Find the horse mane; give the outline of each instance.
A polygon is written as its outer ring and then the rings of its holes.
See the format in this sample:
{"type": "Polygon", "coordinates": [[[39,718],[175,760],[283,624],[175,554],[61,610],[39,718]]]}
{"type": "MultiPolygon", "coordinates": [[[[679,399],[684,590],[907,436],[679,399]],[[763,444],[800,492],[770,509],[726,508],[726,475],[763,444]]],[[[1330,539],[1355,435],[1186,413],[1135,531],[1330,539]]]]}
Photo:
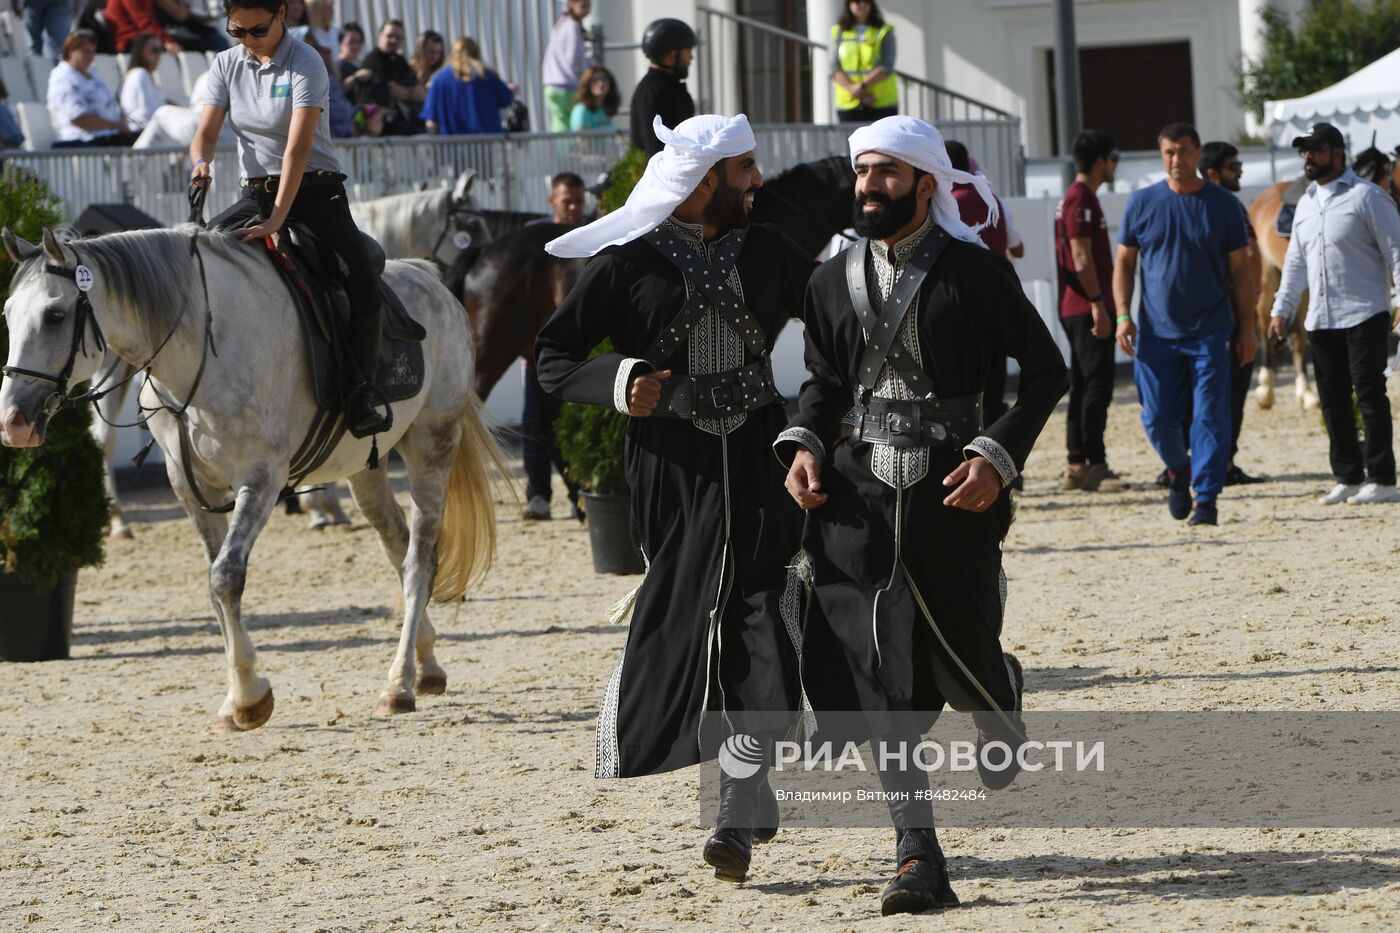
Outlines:
{"type": "Polygon", "coordinates": [[[1390,170],[1391,158],[1373,145],[1358,153],[1352,164],[1353,170],[1366,180],[1379,185],[1386,177],[1390,170]]]}
{"type": "MultiPolygon", "coordinates": [[[[182,323],[196,318],[184,316],[185,308],[202,309],[206,303],[205,287],[191,252],[191,238],[195,235],[200,249],[239,266],[250,277],[267,273],[267,266],[258,266],[258,253],[228,234],[207,231],[189,223],[178,227],[116,232],[82,240],[72,228],[56,228],[57,239],[76,255],[77,261],[91,269],[99,287],[116,308],[135,324],[152,346],[158,345],[182,323]]],[[[19,271],[19,275],[39,274],[47,260],[42,252],[19,271]]]]}
{"type": "Polygon", "coordinates": [[[854,172],[850,165],[850,160],[845,155],[834,155],[821,159],[797,164],[785,170],[766,183],[779,189],[780,193],[786,193],[784,189],[805,181],[814,181],[819,184],[848,189],[852,188],[854,183],[854,172]]]}

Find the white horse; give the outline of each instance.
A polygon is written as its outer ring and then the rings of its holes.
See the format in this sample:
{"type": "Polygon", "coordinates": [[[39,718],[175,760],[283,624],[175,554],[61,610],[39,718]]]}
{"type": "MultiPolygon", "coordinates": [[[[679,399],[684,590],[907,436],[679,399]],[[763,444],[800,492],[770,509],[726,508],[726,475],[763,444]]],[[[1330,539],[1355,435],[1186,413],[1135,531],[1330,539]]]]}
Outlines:
{"type": "MultiPolygon", "coordinates": [[[[19,265],[5,309],[11,344],[0,393],[0,440],[11,446],[41,445],[49,418],[74,384],[98,372],[103,342],[128,363],[151,372],[141,394],[145,407],[158,409],[148,424],[164,454],[170,484],[197,527],[208,559],[211,596],[225,643],[229,690],[217,717],[224,727],[243,731],[265,724],[274,708],[270,683],[257,672],[254,650],[240,610],[248,557],[288,478],[290,461],[316,411],[299,322],[284,284],[261,249],[189,225],[178,228],[115,233],[86,240],[66,240],[46,229],[41,249],[3,230],[4,247],[19,265]],[[231,517],[201,507],[224,499],[232,491],[231,517]]],[[[465,313],[428,263],[388,262],[383,276],[426,330],[424,383],[416,397],[394,404],[394,427],[378,440],[399,451],[407,469],[413,508],[408,522],[393,496],[385,469],[366,469],[371,441],[345,437],[309,482],[348,478],[355,501],[381,537],[383,549],[400,574],[404,606],[403,629],[376,715],[413,711],[416,694],[443,693],[447,677],[434,655],[435,632],[425,613],[429,599],[456,601],[486,571],[495,555],[495,529],[490,468],[502,455],[480,418],[481,404],[472,391],[472,333],[465,313]]]]}
{"type": "MultiPolygon", "coordinates": [[[[452,187],[388,196],[352,205],[352,213],[358,227],[378,241],[389,259],[430,259],[446,269],[470,244],[488,242],[492,236],[479,207],[470,193],[476,174],[470,168],[457,177],[452,187]]],[[[124,405],[134,372],[129,364],[109,357],[100,372],[112,372],[105,384],[117,387],[97,403],[98,412],[92,423],[92,434],[106,454],[106,487],[113,509],[109,530],[112,538],[129,539],[134,537],[121,509],[112,462],[120,413],[124,405]]],[[[338,484],[332,483],[303,496],[308,512],[308,528],[315,529],[351,523],[340,505],[338,484]]]]}

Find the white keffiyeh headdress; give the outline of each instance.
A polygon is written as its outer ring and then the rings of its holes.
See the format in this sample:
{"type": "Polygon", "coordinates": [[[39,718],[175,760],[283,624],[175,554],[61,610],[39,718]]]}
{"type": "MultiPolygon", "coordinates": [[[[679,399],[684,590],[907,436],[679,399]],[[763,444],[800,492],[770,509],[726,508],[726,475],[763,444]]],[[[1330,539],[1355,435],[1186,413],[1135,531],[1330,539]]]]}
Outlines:
{"type": "Polygon", "coordinates": [[[686,119],[673,129],[666,128],[657,116],[652,127],[665,148],[651,157],[642,176],[623,207],[551,241],[544,247],[550,254],[562,258],[580,258],[592,256],[609,246],[627,243],[655,229],[693,192],[708,171],[721,159],[740,155],[755,149],[756,141],[746,116],[742,114],[733,117],[705,114],[686,119]]]}

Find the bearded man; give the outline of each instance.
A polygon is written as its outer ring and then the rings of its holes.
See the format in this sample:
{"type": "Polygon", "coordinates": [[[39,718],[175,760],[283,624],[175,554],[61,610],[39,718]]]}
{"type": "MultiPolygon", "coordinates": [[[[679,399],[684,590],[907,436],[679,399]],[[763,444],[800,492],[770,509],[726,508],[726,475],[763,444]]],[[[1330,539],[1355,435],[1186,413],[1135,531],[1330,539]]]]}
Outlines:
{"type": "MultiPolygon", "coordinates": [[[[788,563],[799,548],[801,514],[782,491],[783,475],[768,448],[785,421],[768,354],[789,317],[798,317],[814,263],[776,226],[748,223],[754,193],[762,184],[747,118],[700,115],[667,129],[658,117],[652,127],[665,149],[654,155],[624,207],[547,244],[556,257],[596,256],[543,330],[536,345],[539,381],[544,389],[564,400],[612,406],[629,417],[624,454],[632,517],[648,568],[636,597],[627,643],[605,692],[597,730],[597,777],[625,777],[670,771],[714,757],[733,715],[770,751],[801,699],[796,663],[800,630],[795,611],[782,615],[788,563]],[[606,338],[616,352],[588,355],[606,338]]],[[[706,843],[703,856],[723,880],[746,880],[756,824],[760,842],[777,829],[777,809],[763,767],[750,779],[723,778],[717,831],[706,843]]]]}
{"type": "MultiPolygon", "coordinates": [[[[815,272],[805,303],[807,381],[802,388],[799,414],[773,445],[788,469],[786,488],[809,515],[802,543],[813,569],[803,640],[803,684],[816,713],[818,741],[830,735],[822,711],[859,710],[865,713],[865,733],[831,735],[836,742],[870,739],[873,747],[913,749],[943,706],[982,713],[977,718],[981,739],[1018,743],[1024,735],[1019,713],[1024,680],[1019,663],[1000,646],[1005,587],[1000,546],[1011,519],[1010,487],[1067,383],[1061,355],[1006,259],[990,252],[960,217],[951,186],[973,184],[994,223],[998,204],[984,179],[953,169],[939,131],[924,121],[897,115],[853,132],[848,144],[855,173],[855,228],[864,238],[815,272]],[[1007,355],[1021,366],[1016,404],[989,425],[983,426],[981,391],[990,368],[1007,355]]],[[[896,768],[877,752],[896,836],[896,874],[881,896],[883,914],[914,912],[957,905],[934,829],[927,773],[915,767],[896,768]]],[[[982,774],[988,786],[1005,786],[1015,771],[982,774]]]]}

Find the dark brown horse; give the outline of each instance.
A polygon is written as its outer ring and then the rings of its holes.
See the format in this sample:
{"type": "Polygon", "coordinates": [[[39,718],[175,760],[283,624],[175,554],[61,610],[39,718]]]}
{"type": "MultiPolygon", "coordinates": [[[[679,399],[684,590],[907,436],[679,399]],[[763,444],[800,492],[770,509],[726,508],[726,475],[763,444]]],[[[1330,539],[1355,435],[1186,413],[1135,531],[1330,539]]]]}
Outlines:
{"type": "MultiPolygon", "coordinates": [[[[544,253],[544,244],[569,228],[558,224],[530,224],[484,244],[466,250],[444,277],[450,289],[461,297],[473,325],[476,341],[476,391],[483,400],[518,357],[533,359],[534,343],[541,328],[572,288],[582,270],[584,260],[562,260],[544,253]]],[[[769,181],[756,194],[752,220],[777,224],[814,257],[851,221],[854,173],[846,156],[835,156],[818,161],[800,164],[769,181]]]]}

